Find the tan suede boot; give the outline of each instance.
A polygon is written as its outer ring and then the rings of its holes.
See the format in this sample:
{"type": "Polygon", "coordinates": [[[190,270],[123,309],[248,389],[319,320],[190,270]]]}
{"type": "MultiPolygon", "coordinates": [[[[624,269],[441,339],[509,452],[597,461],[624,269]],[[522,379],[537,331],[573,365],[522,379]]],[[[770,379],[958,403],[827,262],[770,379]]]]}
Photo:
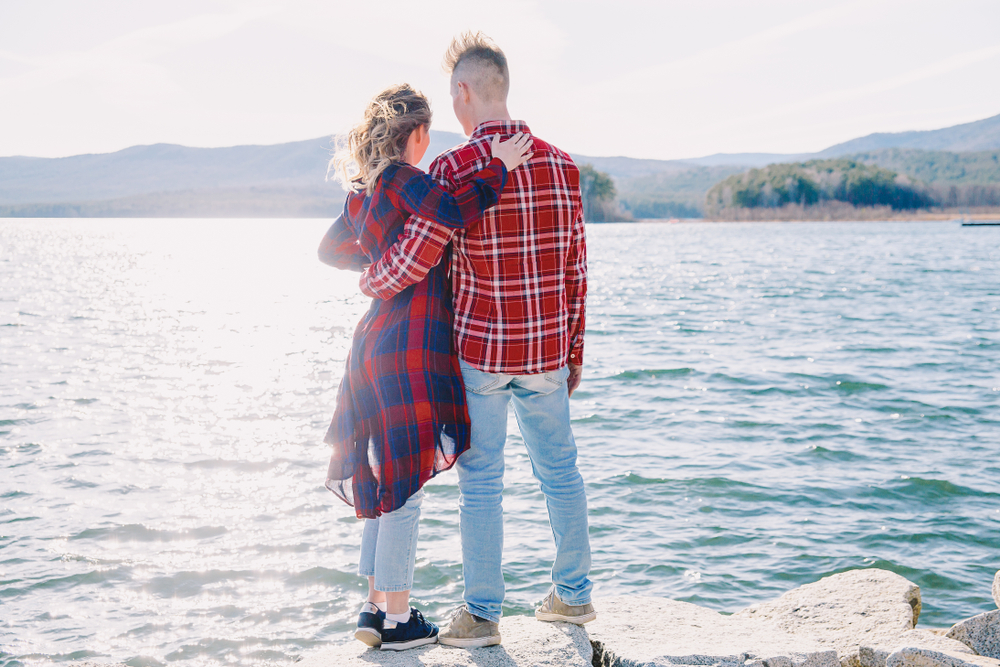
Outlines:
{"type": "Polygon", "coordinates": [[[458,647],[467,648],[481,647],[501,644],[501,638],[498,623],[480,619],[471,614],[463,604],[454,612],[447,628],[439,634],[438,640],[442,644],[458,647]]]}
{"type": "Polygon", "coordinates": [[[591,603],[575,606],[567,605],[558,599],[553,588],[543,602],[535,611],[536,620],[550,622],[568,622],[578,624],[583,624],[596,619],[596,611],[591,603]]]}

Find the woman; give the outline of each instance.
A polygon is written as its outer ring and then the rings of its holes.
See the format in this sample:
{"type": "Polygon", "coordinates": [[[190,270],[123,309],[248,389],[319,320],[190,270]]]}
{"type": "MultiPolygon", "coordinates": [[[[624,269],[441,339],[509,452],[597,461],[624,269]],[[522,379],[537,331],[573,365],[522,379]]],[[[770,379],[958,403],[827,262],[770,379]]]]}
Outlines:
{"type": "MultiPolygon", "coordinates": [[[[423,483],[450,467],[469,445],[470,427],[458,358],[452,347],[453,314],[444,266],[438,265],[419,283],[386,300],[375,300],[356,329],[333,419],[325,440],[333,446],[326,487],[355,508],[358,518],[366,518],[358,573],[369,578],[369,598],[360,612],[355,636],[369,645],[395,651],[437,641],[438,628],[409,605],[423,483]]],[[[416,167],[429,145],[430,108],[425,97],[405,84],[384,90],[370,102],[363,121],[349,134],[347,147],[330,162],[350,190],[343,213],[328,231],[320,247],[320,260],[339,268],[358,270],[380,258],[399,236],[408,217],[414,214],[452,228],[469,226],[498,201],[509,171],[530,158],[527,138],[519,135],[506,142],[492,141],[493,159],[470,183],[451,195],[416,167]]]]}

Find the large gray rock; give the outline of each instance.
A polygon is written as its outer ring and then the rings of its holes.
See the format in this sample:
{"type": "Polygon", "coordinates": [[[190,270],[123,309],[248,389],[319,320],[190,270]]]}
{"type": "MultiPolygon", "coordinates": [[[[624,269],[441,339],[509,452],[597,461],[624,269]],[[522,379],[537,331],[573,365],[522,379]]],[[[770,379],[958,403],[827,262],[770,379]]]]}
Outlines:
{"type": "Polygon", "coordinates": [[[1000,661],[991,658],[969,654],[962,654],[907,647],[897,650],[887,658],[887,667],[1000,667],[1000,661]]]}
{"type": "Polygon", "coordinates": [[[978,615],[957,624],[948,632],[947,637],[956,640],[969,647],[980,655],[1000,660],[1000,609],[987,613],[978,615]]]}
{"type": "Polygon", "coordinates": [[[738,619],[692,604],[659,598],[629,596],[597,599],[595,603],[599,618],[585,626],[594,649],[593,664],[605,667],[662,667],[666,665],[714,665],[725,667],[838,667],[836,652],[802,636],[792,636],[767,624],[748,619],[738,619]]]}
{"type": "Polygon", "coordinates": [[[735,614],[735,618],[767,623],[789,634],[810,638],[822,647],[836,649],[843,667],[861,667],[859,652],[862,645],[878,647],[892,645],[899,636],[915,627],[921,607],[919,587],[899,575],[881,569],[860,569],[833,575],[790,591],[773,601],[754,605],[735,614]]]}
{"type": "Polygon", "coordinates": [[[997,606],[1000,607],[1000,571],[998,571],[995,576],[992,587],[992,592],[993,598],[997,606]]]}
{"type": "Polygon", "coordinates": [[[888,656],[902,648],[919,649],[960,654],[974,655],[972,649],[958,641],[946,637],[939,633],[921,629],[915,629],[906,632],[895,638],[891,644],[870,646],[862,645],[859,650],[859,660],[862,667],[886,667],[888,656]]]}
{"type": "Polygon", "coordinates": [[[390,665],[394,667],[592,667],[592,649],[585,630],[577,626],[563,623],[543,623],[527,616],[503,618],[500,629],[503,640],[500,646],[472,649],[460,649],[436,644],[399,652],[372,650],[357,640],[322,651],[297,662],[295,667],[371,667],[375,665],[390,665]]]}

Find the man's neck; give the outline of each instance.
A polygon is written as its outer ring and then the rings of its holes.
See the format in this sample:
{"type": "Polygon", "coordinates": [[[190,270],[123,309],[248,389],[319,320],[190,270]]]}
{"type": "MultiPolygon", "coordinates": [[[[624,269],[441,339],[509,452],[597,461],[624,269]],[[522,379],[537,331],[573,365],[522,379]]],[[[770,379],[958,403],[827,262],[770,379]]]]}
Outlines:
{"type": "Polygon", "coordinates": [[[476,116],[476,118],[473,130],[484,123],[491,121],[511,121],[512,119],[507,109],[506,104],[499,104],[482,108],[476,116]]]}

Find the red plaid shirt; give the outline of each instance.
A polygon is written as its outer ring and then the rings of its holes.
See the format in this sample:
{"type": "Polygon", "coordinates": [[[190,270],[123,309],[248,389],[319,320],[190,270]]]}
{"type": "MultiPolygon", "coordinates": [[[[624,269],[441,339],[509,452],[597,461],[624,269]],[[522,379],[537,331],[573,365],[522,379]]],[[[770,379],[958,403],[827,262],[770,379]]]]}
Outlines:
{"type": "MultiPolygon", "coordinates": [[[[465,230],[454,230],[418,217],[410,217],[399,240],[361,276],[361,289],[366,295],[384,299],[417,282],[440,261],[450,240],[452,244],[451,267],[457,346],[462,359],[485,373],[532,374],[555,370],[569,363],[582,366],[587,282],[586,247],[578,169],[566,153],[532,135],[533,158],[512,172],[499,204],[485,213],[482,222],[465,230]]],[[[505,139],[518,132],[531,133],[527,125],[519,121],[488,121],[478,126],[466,143],[438,156],[431,165],[429,174],[450,191],[459,188],[490,162],[492,135],[499,133],[505,139]]]]}

